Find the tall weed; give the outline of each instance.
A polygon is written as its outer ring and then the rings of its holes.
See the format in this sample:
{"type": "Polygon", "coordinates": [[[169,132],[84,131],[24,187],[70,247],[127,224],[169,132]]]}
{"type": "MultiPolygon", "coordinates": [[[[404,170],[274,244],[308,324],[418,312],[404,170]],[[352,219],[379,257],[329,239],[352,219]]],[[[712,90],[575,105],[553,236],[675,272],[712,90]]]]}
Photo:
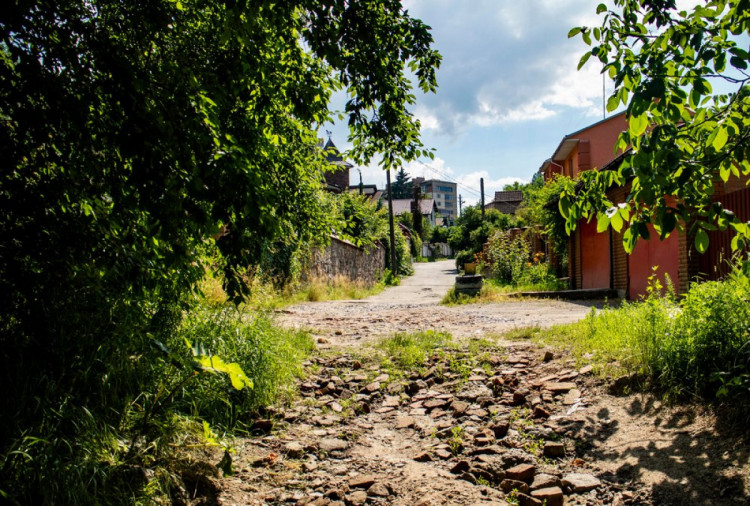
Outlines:
{"type": "Polygon", "coordinates": [[[750,402],[750,279],[737,269],[728,280],[693,284],[683,300],[677,302],[668,289],[665,296],[654,276],[647,298],[639,302],[625,303],[618,309],[594,310],[582,321],[568,325],[554,327],[539,334],[540,340],[569,347],[581,360],[589,360],[598,364],[603,371],[614,374],[625,372],[637,373],[649,379],[650,385],[674,397],[699,396],[706,399],[737,399],[744,403],[750,402]]]}

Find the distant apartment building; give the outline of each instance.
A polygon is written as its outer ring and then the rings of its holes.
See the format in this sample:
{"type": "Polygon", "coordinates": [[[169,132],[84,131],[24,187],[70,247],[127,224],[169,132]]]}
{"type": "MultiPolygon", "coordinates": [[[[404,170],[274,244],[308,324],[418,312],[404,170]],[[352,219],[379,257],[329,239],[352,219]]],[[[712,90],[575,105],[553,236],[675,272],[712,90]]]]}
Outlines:
{"type": "Polygon", "coordinates": [[[434,200],[437,206],[438,214],[437,225],[452,225],[454,221],[458,216],[458,205],[457,184],[452,182],[430,179],[432,180],[420,180],[423,178],[415,178],[415,182],[420,185],[421,192],[434,200]]]}

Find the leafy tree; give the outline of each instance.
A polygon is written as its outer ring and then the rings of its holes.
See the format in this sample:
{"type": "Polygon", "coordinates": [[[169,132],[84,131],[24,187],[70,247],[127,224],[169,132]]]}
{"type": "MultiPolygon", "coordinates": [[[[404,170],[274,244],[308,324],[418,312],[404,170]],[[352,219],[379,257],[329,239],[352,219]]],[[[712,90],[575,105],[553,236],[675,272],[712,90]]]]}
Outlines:
{"type": "Polygon", "coordinates": [[[395,178],[391,185],[392,197],[395,199],[405,199],[412,198],[413,194],[412,185],[408,174],[402,166],[396,173],[395,178]]]}
{"type": "Polygon", "coordinates": [[[592,48],[581,58],[579,69],[593,56],[603,65],[603,71],[613,79],[615,88],[607,103],[607,110],[612,111],[626,104],[630,127],[619,138],[617,149],[629,150],[618,171],[587,172],[582,175],[583,190],[577,195],[569,189],[560,199],[560,209],[572,230],[579,218],[597,215],[601,230],[610,225],[618,231],[630,223],[624,234],[625,249],[632,252],[638,237],[649,238],[649,222],[663,239],[678,228],[693,237],[698,251],[704,252],[708,245],[708,230],[731,228],[735,233],[731,246],[736,249],[750,243],[750,224],[740,222],[731,210],[712,200],[715,182],[750,176],[750,77],[747,72],[750,53],[740,45],[750,34],[750,8],[745,0],[709,0],[688,11],[676,11],[675,0],[614,0],[614,9],[602,3],[596,9],[603,17],[601,26],[572,28],[568,36],[579,36],[592,48]],[[603,194],[613,184],[621,185],[632,180],[632,189],[625,203],[615,206],[603,194]]]}
{"type": "Polygon", "coordinates": [[[469,257],[482,251],[483,246],[495,230],[506,230],[518,225],[517,219],[494,209],[490,209],[485,212],[485,221],[482,220],[480,205],[465,207],[461,216],[457,218],[455,226],[451,227],[448,238],[448,243],[453,251],[457,252],[457,265],[459,257],[458,253],[465,253],[461,258],[469,257]]]}
{"type": "Polygon", "coordinates": [[[554,178],[545,183],[541,178],[537,178],[524,189],[524,202],[517,212],[517,216],[529,224],[539,226],[545,235],[556,255],[563,262],[567,261],[568,234],[566,228],[566,221],[559,212],[557,203],[561,194],[566,190],[574,191],[575,182],[570,178],[556,174],[554,178]]]}
{"type": "Polygon", "coordinates": [[[512,183],[504,185],[503,190],[504,191],[518,191],[526,189],[524,188],[529,184],[519,181],[515,181],[512,183]]]}
{"type": "MultiPolygon", "coordinates": [[[[319,189],[325,161],[315,146],[317,126],[330,120],[329,100],[333,91],[345,89],[353,160],[364,164],[382,152],[384,168],[426,154],[419,140],[419,123],[407,109],[415,100],[409,75],[424,92],[436,89],[435,70],[440,61],[427,26],[407,14],[399,1],[350,2],[345,0],[271,2],[63,0],[52,2],[6,2],[0,10],[0,270],[0,374],[7,391],[0,403],[0,495],[10,494],[22,503],[66,502],[59,494],[102,493],[99,472],[77,462],[98,452],[83,449],[90,427],[111,431],[130,426],[125,411],[138,408],[163,379],[162,348],[179,323],[183,301],[204,274],[201,251],[215,247],[220,253],[228,291],[237,301],[246,292],[241,273],[279,244],[291,245],[327,235],[332,228],[319,189]],[[45,442],[18,450],[22,445],[40,438],[45,442]],[[79,476],[77,485],[60,485],[79,476]]],[[[85,503],[114,502],[87,495],[85,503]]],[[[148,432],[148,413],[138,430],[148,432]]],[[[131,446],[128,463],[141,452],[131,446]]],[[[129,439],[118,433],[111,441],[129,439]]]]}

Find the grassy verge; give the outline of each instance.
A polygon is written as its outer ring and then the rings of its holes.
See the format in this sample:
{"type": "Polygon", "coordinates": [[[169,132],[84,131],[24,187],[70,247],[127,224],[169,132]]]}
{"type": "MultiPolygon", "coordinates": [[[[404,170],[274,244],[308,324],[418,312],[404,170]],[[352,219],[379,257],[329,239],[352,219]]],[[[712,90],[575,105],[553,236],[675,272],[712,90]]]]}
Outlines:
{"type": "Polygon", "coordinates": [[[694,284],[684,298],[678,301],[668,295],[662,297],[660,286],[652,284],[649,296],[641,302],[627,303],[616,309],[594,310],[582,321],[537,332],[534,339],[567,348],[582,362],[594,364],[601,374],[617,375],[624,373],[635,374],[645,380],[645,386],[654,388],[672,398],[700,397],[709,400],[728,400],[750,407],[750,280],[737,271],[728,281],[694,284]]]}
{"type": "MultiPolygon", "coordinates": [[[[302,302],[314,302],[332,300],[361,299],[380,293],[389,283],[393,284],[389,277],[385,277],[374,284],[370,284],[359,280],[352,280],[341,275],[332,280],[316,279],[280,289],[275,288],[271,283],[254,282],[251,286],[251,294],[246,298],[244,306],[252,310],[263,310],[274,309],[302,302]]],[[[201,290],[209,304],[221,306],[227,301],[226,295],[222,289],[220,280],[208,276],[201,284],[201,290]]]]}
{"type": "Polygon", "coordinates": [[[445,305],[458,305],[476,303],[490,303],[506,301],[510,299],[509,294],[518,292],[537,291],[553,291],[565,288],[557,281],[552,281],[544,283],[519,285],[504,284],[494,279],[485,279],[480,293],[476,296],[472,296],[456,293],[452,287],[440,302],[445,305]]]}
{"type": "MultiPolygon", "coordinates": [[[[79,381],[86,387],[64,392],[60,383],[48,382],[49,396],[64,399],[58,409],[33,419],[21,419],[22,411],[8,420],[24,424],[22,436],[8,442],[0,458],[0,502],[23,504],[117,504],[124,503],[165,504],[190,502],[185,491],[195,488],[187,482],[195,477],[195,461],[186,455],[188,451],[226,445],[216,434],[230,435],[245,432],[256,414],[269,404],[282,403],[294,395],[295,380],[302,372],[302,363],[314,348],[312,337],[305,333],[279,329],[266,314],[241,311],[232,306],[202,300],[189,306],[154,312],[152,329],[138,329],[142,338],[136,345],[101,354],[109,360],[92,361],[79,381]],[[237,388],[219,364],[242,368],[251,387],[237,388]],[[208,357],[208,365],[197,360],[208,357]]],[[[103,340],[101,347],[106,350],[109,343],[103,340]]]]}

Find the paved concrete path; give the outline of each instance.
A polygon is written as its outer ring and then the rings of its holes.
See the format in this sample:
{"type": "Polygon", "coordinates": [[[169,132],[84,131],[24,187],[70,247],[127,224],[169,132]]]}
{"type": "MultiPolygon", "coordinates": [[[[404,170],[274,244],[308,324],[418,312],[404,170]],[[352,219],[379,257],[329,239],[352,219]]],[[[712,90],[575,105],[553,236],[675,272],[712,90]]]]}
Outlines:
{"type": "Polygon", "coordinates": [[[362,302],[378,302],[419,304],[421,305],[438,304],[453,285],[457,274],[454,260],[442,260],[437,262],[421,263],[414,263],[413,266],[415,271],[414,275],[402,279],[400,285],[386,288],[383,292],[362,300],[362,302]]]}

